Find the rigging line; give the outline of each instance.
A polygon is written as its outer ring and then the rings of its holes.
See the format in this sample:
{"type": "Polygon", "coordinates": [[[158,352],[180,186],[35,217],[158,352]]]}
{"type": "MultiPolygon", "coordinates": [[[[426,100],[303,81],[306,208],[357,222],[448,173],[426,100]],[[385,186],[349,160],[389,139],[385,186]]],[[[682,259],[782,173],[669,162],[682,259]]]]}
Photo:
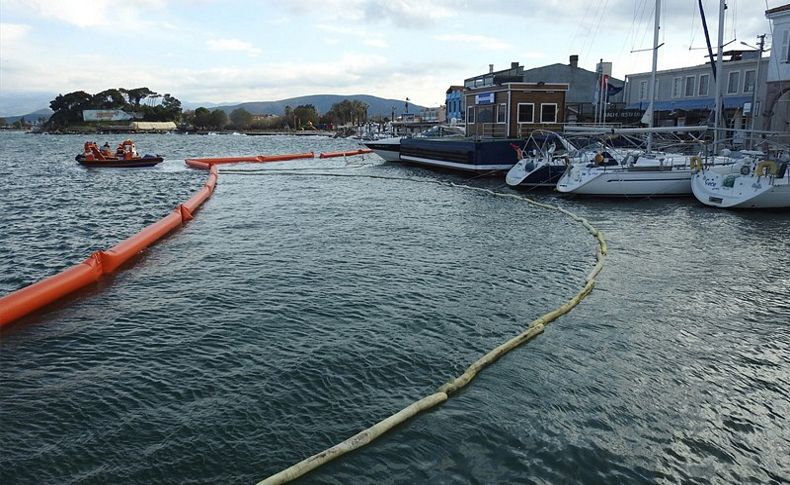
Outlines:
{"type": "Polygon", "coordinates": [[[697,7],[692,0],[691,5],[691,20],[690,31],[691,33],[689,43],[689,51],[694,44],[696,33],[695,24],[696,26],[696,15],[697,7]]]}
{"type": "Polygon", "coordinates": [[[593,35],[588,44],[588,48],[586,57],[589,57],[593,46],[594,45],[600,31],[600,27],[603,19],[607,13],[607,9],[609,0],[604,0],[603,6],[600,10],[597,20],[596,25],[593,31],[593,35]]]}
{"type": "Polygon", "coordinates": [[[574,46],[575,42],[579,35],[579,34],[585,26],[585,21],[589,16],[589,12],[592,6],[592,2],[587,2],[585,10],[583,15],[579,21],[578,21],[576,30],[575,30],[570,42],[569,47],[572,51],[574,46]]]}

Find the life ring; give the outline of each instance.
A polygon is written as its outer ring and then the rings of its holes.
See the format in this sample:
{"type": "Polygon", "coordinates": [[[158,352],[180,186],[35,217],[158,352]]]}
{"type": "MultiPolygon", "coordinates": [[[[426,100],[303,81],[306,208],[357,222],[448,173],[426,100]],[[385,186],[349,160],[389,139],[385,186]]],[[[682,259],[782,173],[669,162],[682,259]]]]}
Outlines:
{"type": "Polygon", "coordinates": [[[755,169],[755,175],[759,177],[765,175],[777,176],[778,168],[776,162],[771,160],[765,160],[759,163],[758,163],[755,169]]]}
{"type": "Polygon", "coordinates": [[[701,170],[704,168],[702,160],[699,156],[692,156],[690,159],[690,169],[693,170],[701,170]]]}
{"type": "Polygon", "coordinates": [[[604,156],[600,153],[596,153],[595,158],[594,156],[595,164],[598,165],[603,165],[604,160],[604,156]]]}

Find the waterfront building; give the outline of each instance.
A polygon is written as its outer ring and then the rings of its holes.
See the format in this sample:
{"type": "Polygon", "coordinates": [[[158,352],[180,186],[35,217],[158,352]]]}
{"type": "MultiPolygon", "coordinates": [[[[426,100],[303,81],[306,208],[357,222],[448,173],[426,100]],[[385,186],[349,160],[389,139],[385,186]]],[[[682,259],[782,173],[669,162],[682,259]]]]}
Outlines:
{"type": "MultiPolygon", "coordinates": [[[[660,71],[656,72],[656,90],[654,110],[654,126],[667,126],[703,125],[712,123],[715,100],[715,82],[711,62],[704,64],[660,71]]],[[[737,145],[745,142],[746,133],[750,126],[756,98],[757,112],[765,90],[758,81],[758,73],[766,73],[768,59],[761,59],[759,50],[731,50],[723,53],[721,79],[722,99],[724,111],[721,117],[724,126],[734,130],[733,143],[737,145]]],[[[643,112],[648,108],[650,93],[648,88],[651,72],[626,75],[625,100],[626,108],[643,112]]]]}
{"type": "Polygon", "coordinates": [[[758,115],[758,129],[762,129],[790,134],[790,3],[768,10],[764,13],[772,24],[773,44],[768,62],[765,91],[764,108],[758,115]]]}
{"type": "Polygon", "coordinates": [[[495,72],[493,64],[489,65],[489,72],[464,80],[464,88],[468,90],[509,83],[529,83],[562,84],[567,85],[562,118],[566,122],[593,122],[606,111],[607,118],[618,119],[622,117],[621,113],[624,81],[611,77],[612,63],[602,61],[597,64],[595,72],[579,67],[579,55],[570,55],[568,64],[557,63],[528,69],[516,62],[512,62],[509,68],[495,72]],[[608,109],[604,110],[602,105],[606,101],[608,109]]]}
{"type": "Polygon", "coordinates": [[[523,138],[536,129],[560,130],[565,120],[565,95],[569,86],[564,83],[546,83],[504,82],[500,84],[485,84],[465,90],[466,117],[466,135],[478,138],[523,138]]]}

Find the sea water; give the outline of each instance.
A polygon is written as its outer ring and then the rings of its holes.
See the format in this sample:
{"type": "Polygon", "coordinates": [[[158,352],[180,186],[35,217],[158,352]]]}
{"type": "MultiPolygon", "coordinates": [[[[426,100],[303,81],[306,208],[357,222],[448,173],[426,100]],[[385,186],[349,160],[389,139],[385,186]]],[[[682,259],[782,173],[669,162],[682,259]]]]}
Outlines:
{"type": "MultiPolygon", "coordinates": [[[[147,250],[124,269],[3,331],[0,344],[0,483],[252,483],[345,439],[437,389],[486,352],[523,330],[529,322],[575,295],[595,261],[596,239],[569,217],[519,201],[434,182],[446,181],[510,193],[502,177],[475,177],[384,163],[374,155],[222,168],[215,193],[190,222],[147,250]]],[[[610,253],[594,292],[577,308],[548,327],[546,332],[482,372],[469,387],[366,447],[308,474],[300,483],[529,483],[780,482],[790,480],[790,220],[788,212],[728,211],[706,208],[691,198],[616,200],[561,198],[550,192],[521,193],[582,215],[605,233],[610,253]]],[[[135,138],[140,153],[160,153],[167,161],[151,169],[85,169],[73,161],[87,137],[0,133],[0,296],[83,261],[94,251],[108,248],[164,216],[203,185],[207,173],[185,168],[183,158],[358,149],[355,141],[313,137],[142,135],[135,138]]],[[[92,136],[116,144],[123,136],[92,136]]]]}

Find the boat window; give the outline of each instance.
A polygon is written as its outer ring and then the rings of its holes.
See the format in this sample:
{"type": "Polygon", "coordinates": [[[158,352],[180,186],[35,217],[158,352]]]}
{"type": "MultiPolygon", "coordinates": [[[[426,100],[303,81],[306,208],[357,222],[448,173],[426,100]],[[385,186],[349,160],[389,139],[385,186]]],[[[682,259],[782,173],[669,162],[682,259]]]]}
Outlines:
{"type": "Polygon", "coordinates": [[[557,123],[557,103],[542,103],[541,106],[541,123],[557,123]]]}
{"type": "Polygon", "coordinates": [[[494,120],[494,113],[493,115],[494,105],[484,105],[482,106],[477,106],[477,111],[476,115],[477,119],[477,122],[482,123],[492,123],[494,120]]]}
{"type": "Polygon", "coordinates": [[[507,117],[507,107],[506,103],[501,103],[498,105],[497,116],[497,123],[502,124],[506,123],[507,117]]]}
{"type": "Polygon", "coordinates": [[[534,103],[518,103],[518,123],[534,123],[534,103]]]}
{"type": "Polygon", "coordinates": [[[467,106],[467,123],[470,124],[474,124],[475,122],[475,113],[474,108],[473,106],[469,106],[468,108],[467,106]]]}

